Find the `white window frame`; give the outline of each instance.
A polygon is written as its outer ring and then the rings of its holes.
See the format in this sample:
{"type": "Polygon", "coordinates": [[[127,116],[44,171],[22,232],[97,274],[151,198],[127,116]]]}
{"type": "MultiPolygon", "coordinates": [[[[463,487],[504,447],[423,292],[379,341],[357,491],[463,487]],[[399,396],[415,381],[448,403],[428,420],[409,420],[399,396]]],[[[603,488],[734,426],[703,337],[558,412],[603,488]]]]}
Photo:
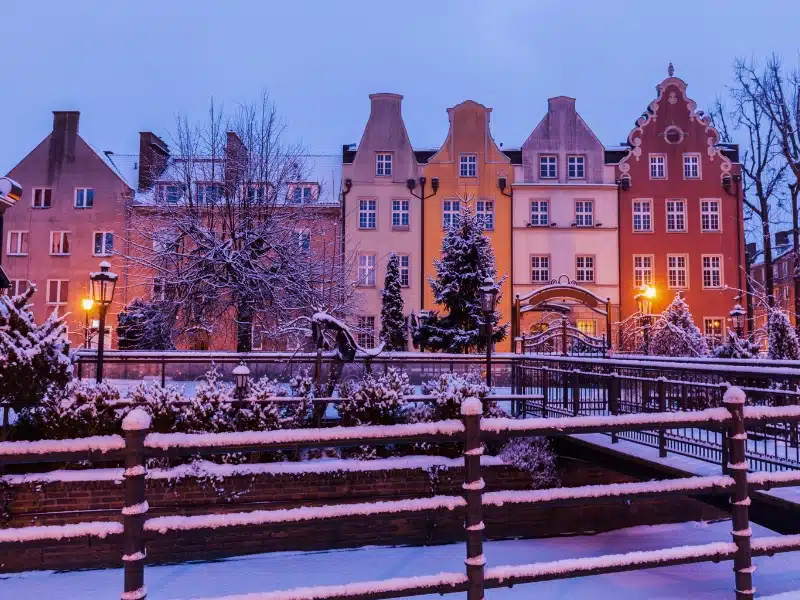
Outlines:
{"type": "Polygon", "coordinates": [[[393,160],[393,156],[391,152],[376,152],[376,167],[375,174],[379,177],[387,177],[392,175],[393,160]]]}
{"type": "Polygon", "coordinates": [[[591,337],[597,337],[597,319],[576,319],[576,328],[583,333],[591,337]]]}
{"type": "Polygon", "coordinates": [[[91,209],[94,205],[94,201],[95,189],[90,187],[76,187],[74,191],[74,207],[78,209],[91,209]],[[83,197],[81,206],[79,204],[79,195],[82,191],[83,197]],[[91,204],[87,204],[87,200],[89,200],[89,196],[91,196],[91,204]]]}
{"type": "Polygon", "coordinates": [[[542,283],[549,283],[550,279],[550,255],[534,254],[530,256],[530,271],[531,283],[539,284],[542,283]]]}
{"type": "Polygon", "coordinates": [[[400,275],[400,279],[401,287],[409,289],[411,280],[410,268],[411,264],[410,259],[410,255],[406,254],[398,254],[398,263],[400,275]]]}
{"type": "Polygon", "coordinates": [[[687,232],[687,203],[685,199],[677,198],[670,198],[665,200],[666,226],[666,232],[677,233],[682,233],[687,232]],[[680,211],[670,210],[670,203],[675,207],[681,207],[680,211]],[[679,217],[681,221],[682,227],[677,227],[679,217]],[[672,217],[672,227],[670,224],[670,217],[672,217]]]}
{"type": "Polygon", "coordinates": [[[315,188],[313,184],[303,183],[297,183],[292,186],[291,204],[298,205],[309,204],[314,201],[314,192],[315,188]]]}
{"type": "Polygon", "coordinates": [[[632,203],[632,222],[633,232],[637,233],[646,232],[653,232],[653,224],[652,211],[653,203],[652,199],[635,199],[632,203]],[[639,227],[637,227],[637,216],[639,220],[639,227]],[[647,227],[644,227],[645,221],[646,220],[647,227]],[[647,210],[643,210],[646,206],[647,210]]]}
{"type": "Polygon", "coordinates": [[[575,260],[576,281],[580,283],[594,283],[596,275],[595,255],[576,255],[575,260]]]}
{"type": "Polygon", "coordinates": [[[490,231],[494,230],[494,200],[476,200],[476,215],[479,223],[484,231],[490,231]]]}
{"type": "Polygon", "coordinates": [[[52,208],[52,187],[36,187],[32,189],[31,204],[32,208],[39,210],[44,210],[52,208]],[[41,201],[40,205],[36,205],[37,193],[39,193],[41,201]],[[45,200],[49,195],[49,204],[44,204],[45,200]]]}
{"type": "Polygon", "coordinates": [[[66,256],[70,255],[71,237],[71,231],[50,231],[50,243],[49,254],[52,256],[66,256]],[[57,237],[59,253],[54,251],[54,242],[57,237]],[[66,245],[66,251],[64,250],[66,245]]]}
{"type": "Polygon", "coordinates": [[[92,252],[93,256],[110,256],[113,254],[114,244],[114,231],[94,231],[92,238],[92,252]],[[97,253],[97,235],[103,236],[101,238],[101,251],[97,253]],[[111,235],[111,249],[108,248],[108,235],[111,235]]]}
{"type": "Polygon", "coordinates": [[[701,257],[702,273],[702,284],[703,289],[722,289],[724,286],[723,272],[724,262],[723,255],[715,254],[703,254],[701,257]],[[713,285],[713,275],[715,271],[718,273],[718,285],[713,285]],[[706,283],[707,277],[706,279],[707,272],[708,272],[711,283],[707,285],[706,283]],[[713,266],[715,262],[719,262],[717,266],[713,266]]]}
{"type": "Polygon", "coordinates": [[[721,203],[720,199],[708,198],[700,198],[701,216],[701,232],[717,233],[722,231],[721,224],[722,224],[721,215],[721,203]],[[705,227],[707,218],[709,225],[711,225],[712,218],[716,218],[716,228],[705,227]],[[712,204],[716,206],[716,211],[708,210],[712,204]]]}
{"type": "Polygon", "coordinates": [[[667,158],[665,154],[649,154],[649,178],[652,180],[660,180],[667,179],[667,158]]]}
{"type": "Polygon", "coordinates": [[[442,226],[445,230],[448,226],[457,224],[460,218],[461,206],[460,200],[456,199],[447,199],[443,201],[443,208],[442,213],[443,217],[442,226]]]}
{"type": "Polygon", "coordinates": [[[7,245],[6,252],[7,256],[27,256],[30,249],[30,232],[25,230],[10,230],[7,235],[7,245]],[[16,238],[16,244],[12,244],[12,240],[16,238]]]}
{"type": "Polygon", "coordinates": [[[311,232],[307,229],[297,229],[292,232],[293,243],[296,243],[299,250],[304,253],[311,253],[311,232]]]}
{"type": "Polygon", "coordinates": [[[392,229],[404,231],[410,230],[410,200],[396,199],[392,199],[392,229]]]}
{"type": "Polygon", "coordinates": [[[48,279],[46,286],[46,304],[52,306],[57,306],[66,305],[68,302],[69,280],[52,279],[48,279]],[[50,300],[51,296],[52,287],[55,283],[57,300],[53,301],[50,300]],[[66,298],[62,298],[62,289],[65,282],[66,284],[66,298]]]}
{"type": "Polygon", "coordinates": [[[711,342],[712,346],[714,346],[721,343],[724,338],[725,328],[725,319],[721,317],[703,317],[703,334],[706,339],[711,342]],[[719,332],[714,334],[713,330],[713,326],[715,322],[719,323],[719,332]],[[709,323],[711,326],[712,332],[709,334],[709,323]]]}
{"type": "Polygon", "coordinates": [[[530,200],[530,226],[542,227],[550,225],[549,212],[550,203],[549,199],[541,200],[530,200]],[[545,211],[541,211],[542,207],[544,207],[545,211]],[[537,210],[533,210],[535,206],[537,210]]]}
{"type": "Polygon", "coordinates": [[[459,159],[459,176],[462,177],[473,178],[477,177],[477,154],[473,153],[461,153],[459,159]]]}
{"type": "Polygon", "coordinates": [[[357,342],[360,346],[367,349],[371,349],[375,347],[376,327],[375,327],[377,319],[373,316],[357,316],[357,330],[356,334],[357,342]],[[366,332],[367,329],[371,329],[371,334],[366,332]]]}
{"type": "Polygon", "coordinates": [[[6,289],[1,290],[2,294],[7,296],[12,297],[20,295],[27,290],[27,281],[22,279],[9,279],[10,287],[6,289]]]}
{"type": "Polygon", "coordinates": [[[652,286],[654,279],[654,255],[650,254],[634,254],[632,263],[633,265],[633,288],[638,291],[643,285],[647,285],[652,286]],[[637,267],[637,259],[641,259],[641,265],[637,267]]]}
{"type": "Polygon", "coordinates": [[[585,179],[585,155],[568,155],[567,159],[568,179],[580,180],[585,179]]]}
{"type": "Polygon", "coordinates": [[[359,199],[359,212],[358,229],[365,230],[377,230],[377,199],[359,199]]]}
{"type": "Polygon", "coordinates": [[[586,228],[594,226],[594,200],[575,200],[574,206],[576,227],[582,227],[586,228]]]}
{"type": "Polygon", "coordinates": [[[670,289],[689,289],[689,256],[686,254],[667,254],[667,287],[670,289]],[[682,260],[682,266],[678,264],[678,260],[682,260]],[[681,284],[681,273],[683,277],[683,284],[681,284]]]}
{"type": "Polygon", "coordinates": [[[701,162],[701,157],[700,153],[683,153],[683,178],[686,180],[695,180],[702,179],[701,162]]]}
{"type": "Polygon", "coordinates": [[[165,182],[157,184],[157,192],[164,202],[171,204],[177,204],[186,197],[186,188],[185,184],[174,182],[165,182]],[[174,202],[170,200],[171,195],[169,189],[173,188],[179,193],[174,202]]]}
{"type": "Polygon", "coordinates": [[[542,154],[539,158],[539,179],[557,179],[558,175],[558,157],[554,154],[542,154]]]}
{"type": "Polygon", "coordinates": [[[376,287],[376,254],[372,253],[364,253],[359,255],[358,261],[358,287],[376,287]]]}

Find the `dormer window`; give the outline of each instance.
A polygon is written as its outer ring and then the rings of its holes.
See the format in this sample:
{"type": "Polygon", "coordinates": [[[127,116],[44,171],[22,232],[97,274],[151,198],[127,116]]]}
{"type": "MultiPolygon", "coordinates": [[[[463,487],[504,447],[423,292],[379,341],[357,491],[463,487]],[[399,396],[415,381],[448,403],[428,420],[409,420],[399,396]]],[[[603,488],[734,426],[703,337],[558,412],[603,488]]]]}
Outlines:
{"type": "Polygon", "coordinates": [[[554,155],[544,155],[540,157],[540,178],[557,178],[557,157],[554,155]]]}
{"type": "Polygon", "coordinates": [[[293,188],[291,196],[292,203],[297,204],[305,204],[313,202],[314,192],[314,186],[310,184],[296,184],[293,188]]]}
{"type": "Polygon", "coordinates": [[[568,178],[573,179],[585,179],[585,156],[568,156],[568,178]]]}
{"type": "Polygon", "coordinates": [[[460,168],[459,173],[460,177],[477,177],[477,155],[473,154],[462,154],[460,157],[460,168]]]}
{"type": "Polygon", "coordinates": [[[376,176],[392,176],[392,153],[376,153],[376,176]]]}
{"type": "Polygon", "coordinates": [[[171,204],[177,204],[184,196],[185,185],[176,183],[167,183],[157,185],[157,191],[160,198],[171,204]]]}

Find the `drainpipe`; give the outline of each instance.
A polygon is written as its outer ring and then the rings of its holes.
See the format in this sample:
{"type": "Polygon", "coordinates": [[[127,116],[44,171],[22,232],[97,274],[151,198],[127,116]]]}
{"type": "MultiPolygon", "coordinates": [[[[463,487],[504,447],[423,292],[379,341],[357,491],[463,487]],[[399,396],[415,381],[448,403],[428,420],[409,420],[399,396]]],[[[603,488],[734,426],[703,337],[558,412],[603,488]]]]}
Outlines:
{"type": "Polygon", "coordinates": [[[343,268],[344,266],[346,251],[346,198],[352,187],[352,180],[348,178],[344,180],[344,190],[341,191],[341,255],[340,259],[343,268]]]}

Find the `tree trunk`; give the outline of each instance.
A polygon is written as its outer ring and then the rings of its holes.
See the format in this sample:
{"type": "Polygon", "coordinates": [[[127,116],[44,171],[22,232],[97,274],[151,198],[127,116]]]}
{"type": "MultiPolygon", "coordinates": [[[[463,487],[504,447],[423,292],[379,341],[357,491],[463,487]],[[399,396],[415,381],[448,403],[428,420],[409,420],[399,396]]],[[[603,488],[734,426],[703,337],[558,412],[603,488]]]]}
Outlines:
{"type": "Polygon", "coordinates": [[[793,250],[792,263],[794,306],[793,311],[796,330],[800,333],[800,294],[800,215],[798,215],[798,194],[800,191],[800,181],[790,185],[793,226],[793,250]]]}
{"type": "Polygon", "coordinates": [[[767,199],[761,194],[759,194],[761,202],[761,219],[764,260],[765,290],[767,297],[768,306],[773,307],[775,303],[774,294],[774,285],[773,262],[772,244],[769,219],[770,209],[767,199]]]}
{"type": "Polygon", "coordinates": [[[237,352],[250,352],[252,348],[253,310],[250,302],[246,299],[240,299],[237,306],[237,316],[236,320],[237,328],[237,352]]]}

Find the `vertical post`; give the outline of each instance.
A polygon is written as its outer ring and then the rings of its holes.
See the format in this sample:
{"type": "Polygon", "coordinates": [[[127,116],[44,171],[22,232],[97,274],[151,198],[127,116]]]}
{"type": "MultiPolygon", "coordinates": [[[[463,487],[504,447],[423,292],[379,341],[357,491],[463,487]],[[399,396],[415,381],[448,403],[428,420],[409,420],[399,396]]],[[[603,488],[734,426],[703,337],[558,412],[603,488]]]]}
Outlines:
{"type": "MultiPolygon", "coordinates": [[[[620,381],[616,373],[614,371],[610,376],[610,386],[608,406],[611,415],[617,415],[619,410],[620,388],[620,381]]],[[[618,443],[618,435],[616,432],[612,432],[611,437],[612,444],[618,443]]]]}
{"type": "Polygon", "coordinates": [[[162,357],[161,362],[161,386],[163,389],[166,385],[166,362],[165,358],[162,357]]]}
{"type": "Polygon", "coordinates": [[[547,368],[543,368],[542,375],[542,389],[543,393],[542,404],[542,417],[546,418],[548,414],[549,385],[549,372],[547,368]]]}
{"type": "Polygon", "coordinates": [[[578,371],[574,371],[572,385],[572,408],[573,416],[578,416],[580,413],[580,390],[580,374],[578,371]]]}
{"type": "Polygon", "coordinates": [[[105,336],[105,324],[107,309],[107,307],[101,305],[99,311],[99,322],[98,343],[97,358],[96,383],[102,383],[103,377],[104,346],[105,336]]]}
{"type": "Polygon", "coordinates": [[[566,369],[562,369],[562,408],[567,409],[569,405],[568,399],[569,393],[569,387],[568,372],[566,369]]]}
{"type": "Polygon", "coordinates": [[[562,356],[567,356],[568,352],[567,343],[568,338],[567,329],[567,321],[566,317],[562,317],[562,356]]]}
{"type": "Polygon", "coordinates": [[[747,436],[744,421],[745,394],[740,388],[730,387],[724,395],[723,402],[731,415],[729,431],[730,457],[729,472],[734,481],[734,488],[731,496],[733,540],[737,548],[734,558],[735,590],[737,600],[748,600],[754,597],[754,589],[752,585],[752,571],[751,532],[749,520],[749,504],[746,453],[747,436]]]}
{"type": "Polygon", "coordinates": [[[461,413],[465,428],[465,445],[464,449],[465,471],[465,481],[463,485],[467,507],[465,523],[467,556],[465,561],[468,583],[467,600],[484,600],[484,570],[485,560],[483,552],[482,492],[485,484],[482,478],[480,461],[483,450],[481,442],[481,417],[483,408],[481,400],[472,396],[461,403],[461,413]]]}
{"type": "Polygon", "coordinates": [[[486,384],[491,390],[492,384],[492,374],[491,370],[492,366],[492,325],[490,315],[487,313],[485,326],[486,344],[486,384]]]}
{"type": "Polygon", "coordinates": [[[10,405],[6,402],[3,406],[2,434],[0,437],[0,441],[6,441],[9,435],[10,419],[10,405]]]}
{"type": "MultiPolygon", "coordinates": [[[[666,412],[666,389],[667,383],[665,377],[659,377],[657,386],[658,394],[658,408],[659,412],[666,412]]],[[[658,439],[659,457],[663,458],[667,456],[666,439],[666,429],[661,427],[658,431],[658,439]]]]}
{"type": "Polygon", "coordinates": [[[144,561],[146,557],[144,526],[148,509],[145,493],[145,478],[146,472],[144,448],[144,441],[150,426],[150,415],[141,408],[135,408],[128,413],[122,423],[125,439],[125,470],[123,474],[125,503],[122,510],[124,531],[123,536],[124,591],[123,600],[144,600],[148,594],[144,583],[144,561]]]}

